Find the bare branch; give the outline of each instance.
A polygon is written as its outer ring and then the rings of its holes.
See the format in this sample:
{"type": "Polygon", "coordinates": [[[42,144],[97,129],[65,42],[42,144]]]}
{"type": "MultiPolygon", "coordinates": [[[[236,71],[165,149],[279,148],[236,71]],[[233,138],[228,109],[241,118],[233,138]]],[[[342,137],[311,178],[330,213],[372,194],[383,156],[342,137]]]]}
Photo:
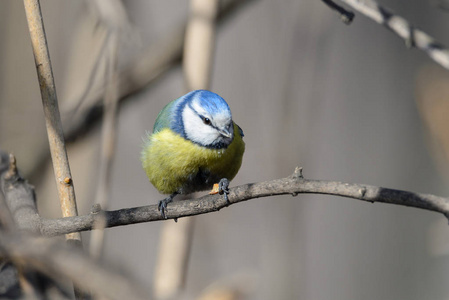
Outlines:
{"type": "MultiPolygon", "coordinates": [[[[263,182],[247,184],[230,189],[229,200],[233,204],[257,198],[289,194],[293,196],[300,194],[324,194],[345,197],[375,203],[387,203],[424,209],[441,213],[449,217],[449,199],[433,195],[416,193],[368,185],[319,180],[309,180],[302,178],[299,167],[293,175],[286,178],[263,182]]],[[[166,213],[168,220],[218,211],[228,205],[221,195],[209,195],[196,199],[169,203],[166,213]]],[[[158,210],[157,205],[144,206],[104,212],[107,219],[107,227],[113,227],[145,222],[159,221],[164,219],[158,210]]],[[[90,214],[82,216],[47,220],[42,220],[41,231],[43,235],[50,236],[65,234],[69,232],[91,230],[97,214],[90,214]]]]}
{"type": "MultiPolygon", "coordinates": [[[[56,91],[46,37],[39,0],[24,0],[24,4],[29,28],[33,51],[40,86],[48,137],[58,193],[63,217],[77,216],[77,210],[74,189],[65,144],[56,91]]],[[[66,238],[81,241],[81,237],[79,233],[68,234],[66,238]]]]}
{"type": "Polygon", "coordinates": [[[449,69],[449,50],[444,46],[426,33],[421,30],[416,28],[405,19],[403,17],[393,14],[390,10],[383,7],[373,0],[340,0],[374,21],[386,27],[395,33],[400,37],[405,40],[407,47],[415,47],[427,53],[433,60],[444,68],[449,69]]]}
{"type": "MultiPolygon", "coordinates": [[[[442,197],[430,194],[423,194],[369,185],[320,180],[310,180],[302,178],[302,168],[296,168],[294,173],[290,177],[263,182],[246,184],[230,189],[229,201],[234,204],[256,198],[290,194],[294,196],[301,194],[322,194],[338,196],[374,203],[386,203],[418,208],[441,213],[447,217],[449,216],[449,198],[442,197]]],[[[66,234],[72,232],[92,230],[93,225],[98,216],[100,210],[95,210],[91,214],[73,217],[54,219],[46,219],[37,217],[32,220],[27,220],[30,231],[39,231],[45,236],[54,236],[66,234]]],[[[226,202],[221,195],[207,195],[197,199],[173,202],[169,204],[166,213],[168,219],[173,219],[214,212],[228,206],[226,202]]],[[[158,210],[157,204],[111,211],[101,211],[105,214],[107,221],[107,227],[113,227],[148,222],[165,220],[158,210]]],[[[26,206],[34,207],[28,217],[32,216],[35,210],[34,193],[26,192],[22,197],[26,206]]],[[[7,187],[8,191],[25,188],[32,191],[32,187],[23,180],[13,180],[15,185],[7,187]]],[[[1,189],[13,182],[5,182],[4,169],[0,163],[0,185],[1,189]]],[[[9,207],[13,215],[23,206],[9,207]]],[[[1,191],[6,195],[5,188],[1,191]]],[[[19,222],[23,222],[21,217],[19,222]]]]}
{"type": "Polygon", "coordinates": [[[348,25],[352,23],[354,17],[354,13],[345,9],[331,0],[322,0],[324,3],[334,10],[335,10],[339,13],[341,18],[344,23],[348,25]]]}

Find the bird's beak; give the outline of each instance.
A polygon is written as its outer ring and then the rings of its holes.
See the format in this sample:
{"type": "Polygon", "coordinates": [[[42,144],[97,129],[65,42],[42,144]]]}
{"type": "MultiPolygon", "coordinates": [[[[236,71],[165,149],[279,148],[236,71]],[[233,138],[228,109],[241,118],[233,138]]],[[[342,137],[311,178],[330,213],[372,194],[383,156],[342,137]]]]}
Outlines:
{"type": "Polygon", "coordinates": [[[223,136],[227,138],[232,138],[233,136],[233,132],[230,130],[234,127],[230,126],[227,128],[226,128],[219,130],[220,134],[223,136]]]}
{"type": "Polygon", "coordinates": [[[222,130],[220,130],[220,134],[225,137],[230,138],[232,138],[232,133],[230,132],[226,129],[222,130]]]}

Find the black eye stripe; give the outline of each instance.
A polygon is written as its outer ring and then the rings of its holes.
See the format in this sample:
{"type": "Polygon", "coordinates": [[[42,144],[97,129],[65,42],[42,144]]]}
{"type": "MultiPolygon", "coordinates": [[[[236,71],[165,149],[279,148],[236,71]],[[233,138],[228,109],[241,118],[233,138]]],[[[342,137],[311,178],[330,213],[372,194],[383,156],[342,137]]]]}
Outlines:
{"type": "Polygon", "coordinates": [[[212,124],[212,123],[211,119],[203,116],[199,114],[197,115],[200,117],[204,124],[209,126],[217,130],[218,130],[218,128],[212,124]]]}
{"type": "Polygon", "coordinates": [[[202,115],[198,112],[195,110],[191,104],[189,104],[189,106],[195,114],[197,114],[201,120],[202,120],[204,124],[210,126],[215,129],[218,130],[218,128],[217,127],[213,125],[211,119],[206,117],[202,115]],[[209,120],[209,122],[206,122],[206,120],[209,120]]]}

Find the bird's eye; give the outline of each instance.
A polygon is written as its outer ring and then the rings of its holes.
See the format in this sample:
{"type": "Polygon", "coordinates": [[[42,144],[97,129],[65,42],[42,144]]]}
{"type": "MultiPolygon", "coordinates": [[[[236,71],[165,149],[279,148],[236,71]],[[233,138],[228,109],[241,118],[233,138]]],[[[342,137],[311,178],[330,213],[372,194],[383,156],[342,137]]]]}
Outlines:
{"type": "Polygon", "coordinates": [[[203,120],[204,124],[209,125],[211,124],[211,122],[209,118],[203,118],[203,120]]]}

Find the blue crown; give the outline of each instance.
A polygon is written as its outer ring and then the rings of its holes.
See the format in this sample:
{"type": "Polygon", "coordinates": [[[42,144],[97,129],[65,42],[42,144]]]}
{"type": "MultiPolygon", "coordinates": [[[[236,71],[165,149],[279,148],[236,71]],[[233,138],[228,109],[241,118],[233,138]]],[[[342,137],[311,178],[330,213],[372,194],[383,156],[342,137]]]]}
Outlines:
{"type": "Polygon", "coordinates": [[[212,115],[219,113],[226,112],[231,113],[230,109],[228,105],[224,99],[218,95],[212,92],[205,90],[196,90],[186,95],[186,97],[189,97],[188,102],[197,102],[206,110],[212,115]]]}

